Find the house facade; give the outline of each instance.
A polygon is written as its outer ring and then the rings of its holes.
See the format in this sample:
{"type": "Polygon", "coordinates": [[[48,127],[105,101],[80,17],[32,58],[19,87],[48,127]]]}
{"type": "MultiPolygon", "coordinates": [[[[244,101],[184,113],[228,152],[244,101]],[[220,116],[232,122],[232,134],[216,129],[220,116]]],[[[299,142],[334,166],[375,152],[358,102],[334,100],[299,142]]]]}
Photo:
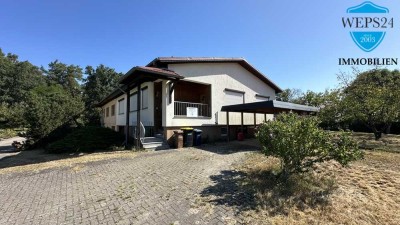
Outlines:
{"type": "MultiPolygon", "coordinates": [[[[143,135],[148,137],[157,135],[162,137],[166,140],[170,140],[173,135],[173,131],[185,127],[199,128],[203,131],[203,140],[214,141],[226,138],[227,132],[226,127],[228,119],[231,129],[244,128],[250,133],[254,125],[273,118],[273,114],[261,113],[244,113],[236,112],[230,113],[228,118],[227,113],[220,110],[224,106],[274,100],[277,93],[281,92],[281,89],[264,75],[252,66],[244,58],[197,58],[175,57],[161,57],[155,59],[144,67],[135,67],[120,79],[121,86],[98,104],[102,109],[102,125],[124,133],[135,134],[138,118],[143,125],[144,129],[143,135]],[[129,122],[129,129],[126,127],[129,122]]],[[[235,135],[234,129],[231,135],[235,135]]]]}

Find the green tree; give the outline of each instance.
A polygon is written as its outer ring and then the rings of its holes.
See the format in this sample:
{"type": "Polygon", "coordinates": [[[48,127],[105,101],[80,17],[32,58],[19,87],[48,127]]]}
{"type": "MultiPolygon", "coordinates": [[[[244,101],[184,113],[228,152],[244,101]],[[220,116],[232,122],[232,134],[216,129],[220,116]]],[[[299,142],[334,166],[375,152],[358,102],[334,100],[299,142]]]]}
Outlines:
{"type": "Polygon", "coordinates": [[[18,61],[18,56],[14,54],[9,53],[6,55],[0,50],[0,103],[6,103],[10,105],[21,103],[25,101],[28,95],[30,90],[37,86],[42,85],[46,82],[39,68],[33,65],[27,61],[22,62],[18,61]]]}
{"type": "Polygon", "coordinates": [[[118,82],[122,74],[117,72],[113,69],[105,66],[101,64],[95,70],[92,66],[87,66],[85,73],[87,76],[85,80],[85,84],[83,86],[84,93],[85,111],[85,116],[87,123],[99,125],[100,123],[100,111],[94,105],[99,102],[104,98],[110,93],[118,87],[118,82]]]}
{"type": "Polygon", "coordinates": [[[376,139],[381,138],[382,133],[394,122],[398,120],[400,116],[400,73],[397,69],[392,71],[385,69],[375,69],[364,72],[361,72],[354,70],[355,79],[349,78],[342,74],[340,78],[342,82],[343,94],[343,100],[341,105],[343,109],[343,113],[347,118],[349,120],[362,122],[365,125],[374,133],[376,139]]]}
{"type": "Polygon", "coordinates": [[[25,111],[25,117],[29,124],[29,133],[33,139],[39,140],[43,138],[59,127],[74,120],[79,117],[83,110],[83,104],[80,98],[73,96],[60,85],[46,85],[37,87],[31,91],[28,99],[28,103],[31,109],[25,111]]]}
{"type": "Polygon", "coordinates": [[[263,147],[262,152],[268,156],[278,157],[281,161],[282,174],[287,177],[295,173],[300,173],[309,171],[315,163],[331,160],[337,160],[341,165],[346,165],[350,162],[362,157],[362,153],[358,148],[357,143],[351,139],[350,134],[342,132],[336,137],[331,133],[323,130],[318,127],[320,121],[315,117],[300,116],[292,113],[284,113],[277,116],[275,120],[267,121],[259,126],[257,137],[263,147]]]}
{"type": "Polygon", "coordinates": [[[294,89],[284,89],[281,93],[277,94],[276,99],[280,101],[295,103],[302,94],[302,91],[300,89],[296,89],[292,88],[294,89]]]}
{"type": "Polygon", "coordinates": [[[62,63],[57,60],[53,62],[49,63],[48,70],[41,68],[43,72],[46,76],[50,84],[59,84],[73,96],[76,97],[81,95],[81,86],[78,81],[82,81],[82,70],[79,66],[73,65],[69,65],[62,63]]]}

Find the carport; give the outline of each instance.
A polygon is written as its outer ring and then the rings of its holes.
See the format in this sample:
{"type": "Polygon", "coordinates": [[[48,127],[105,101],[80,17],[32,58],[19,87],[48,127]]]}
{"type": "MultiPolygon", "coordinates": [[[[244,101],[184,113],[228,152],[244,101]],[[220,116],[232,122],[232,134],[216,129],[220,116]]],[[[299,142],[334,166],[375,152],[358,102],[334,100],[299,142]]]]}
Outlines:
{"type": "Polygon", "coordinates": [[[268,101],[264,101],[249,103],[240,104],[224,106],[221,109],[222,112],[226,112],[227,130],[227,142],[230,138],[229,130],[230,132],[229,117],[229,112],[241,112],[241,128],[243,131],[243,113],[254,113],[254,126],[256,126],[256,114],[264,114],[264,121],[266,121],[266,114],[276,114],[284,112],[292,112],[300,114],[305,115],[318,112],[319,108],[315,107],[298,104],[291,103],[274,100],[270,100],[268,101]]]}

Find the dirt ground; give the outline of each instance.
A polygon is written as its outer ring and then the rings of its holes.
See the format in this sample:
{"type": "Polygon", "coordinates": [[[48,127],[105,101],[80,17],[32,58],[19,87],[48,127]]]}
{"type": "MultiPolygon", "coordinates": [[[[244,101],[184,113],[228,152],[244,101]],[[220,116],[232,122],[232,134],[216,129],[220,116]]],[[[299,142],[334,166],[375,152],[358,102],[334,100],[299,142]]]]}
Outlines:
{"type": "Polygon", "coordinates": [[[353,163],[347,167],[342,167],[337,163],[332,161],[319,165],[313,175],[318,182],[324,184],[321,190],[310,190],[301,186],[288,196],[277,194],[276,190],[266,188],[269,181],[265,181],[266,171],[271,171],[279,165],[277,159],[265,157],[260,153],[255,153],[242,165],[237,169],[249,175],[242,182],[242,187],[255,190],[257,206],[252,209],[242,211],[248,223],[255,224],[400,224],[400,154],[381,151],[366,151],[364,159],[353,163]]]}

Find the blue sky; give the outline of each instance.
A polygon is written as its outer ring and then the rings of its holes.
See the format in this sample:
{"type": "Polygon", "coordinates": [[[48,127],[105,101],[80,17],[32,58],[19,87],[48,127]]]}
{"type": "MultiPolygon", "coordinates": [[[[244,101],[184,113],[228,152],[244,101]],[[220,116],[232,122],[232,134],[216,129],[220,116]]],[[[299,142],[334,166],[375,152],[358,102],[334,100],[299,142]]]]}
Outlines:
{"type": "Polygon", "coordinates": [[[338,66],[338,57],[385,57],[400,58],[400,15],[400,1],[372,1],[376,4],[387,7],[395,20],[395,28],[389,31],[381,45],[371,53],[362,52],[353,42],[347,30],[342,27],[341,18],[349,7],[357,5],[364,1],[342,0],[329,1],[313,0],[296,1],[282,0],[245,1],[241,0],[220,1],[216,0],[188,1],[94,1],[53,0],[29,1],[3,0],[0,7],[0,47],[3,51],[18,54],[21,60],[28,60],[38,66],[47,64],[56,59],[69,64],[76,64],[84,67],[88,65],[95,66],[102,63],[124,73],[135,65],[144,65],[158,56],[204,56],[243,57],[265,74],[282,88],[298,88],[306,90],[322,91],[327,88],[334,88],[337,84],[336,73],[350,70],[349,66],[338,66]]]}

